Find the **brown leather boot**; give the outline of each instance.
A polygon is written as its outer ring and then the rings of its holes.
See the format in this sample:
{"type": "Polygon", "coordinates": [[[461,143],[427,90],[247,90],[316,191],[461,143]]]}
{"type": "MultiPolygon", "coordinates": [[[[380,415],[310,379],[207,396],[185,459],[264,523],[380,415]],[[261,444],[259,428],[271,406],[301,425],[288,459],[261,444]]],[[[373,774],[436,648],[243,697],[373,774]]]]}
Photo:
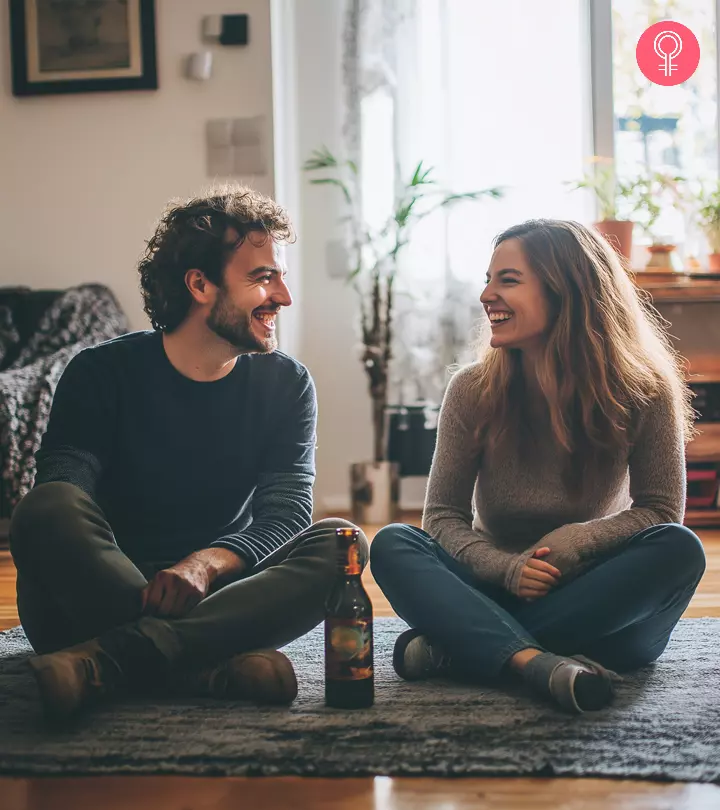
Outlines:
{"type": "Polygon", "coordinates": [[[29,663],[36,678],[47,721],[61,723],[68,720],[83,709],[108,698],[117,692],[150,690],[166,679],[169,663],[149,638],[145,636],[132,624],[108,632],[102,636],[60,651],[31,658],[29,663]]]}
{"type": "Polygon", "coordinates": [[[118,665],[101,647],[97,638],[64,650],[32,658],[29,662],[37,682],[46,718],[55,723],[66,721],[85,706],[98,701],[125,685],[125,680],[118,665]]]}
{"type": "Polygon", "coordinates": [[[298,694],[297,680],[292,664],[283,653],[273,650],[260,650],[236,655],[216,666],[194,671],[190,670],[171,673],[169,683],[171,692],[180,696],[213,697],[218,699],[251,701],[261,704],[290,704],[298,694]]]}

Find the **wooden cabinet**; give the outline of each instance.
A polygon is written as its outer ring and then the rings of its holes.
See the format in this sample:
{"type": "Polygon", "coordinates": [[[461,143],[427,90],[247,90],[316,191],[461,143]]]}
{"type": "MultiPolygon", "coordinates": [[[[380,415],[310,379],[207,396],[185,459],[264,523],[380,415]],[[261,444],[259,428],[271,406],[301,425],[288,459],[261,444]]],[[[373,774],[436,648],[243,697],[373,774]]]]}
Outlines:
{"type": "MultiPolygon", "coordinates": [[[[720,324],[720,274],[700,273],[650,272],[642,270],[633,274],[635,283],[650,294],[652,302],[661,314],[672,322],[672,315],[667,313],[667,308],[676,305],[712,304],[713,306],[697,307],[698,316],[704,319],[705,323],[694,323],[693,328],[701,333],[704,327],[708,327],[708,336],[714,334],[711,328],[720,324]]],[[[708,345],[700,349],[696,340],[692,351],[686,353],[683,349],[681,339],[679,347],[688,364],[688,383],[692,386],[720,386],[720,346],[715,347],[708,345]]],[[[701,421],[697,423],[698,433],[687,447],[687,465],[703,465],[720,470],[720,421],[701,421]]],[[[711,508],[687,508],[685,522],[689,526],[720,526],[720,508],[717,503],[711,508]]],[[[674,322],[672,332],[677,336],[674,322]]]]}
{"type": "MultiPolygon", "coordinates": [[[[699,421],[697,425],[698,432],[687,447],[687,459],[688,465],[702,465],[720,471],[720,422],[699,421]]],[[[720,505],[716,496],[714,508],[687,508],[685,522],[688,526],[720,526],[720,505]]],[[[688,377],[690,384],[702,382],[720,386],[720,363],[716,357],[716,364],[711,371],[701,374],[693,374],[692,364],[688,377]]]]}

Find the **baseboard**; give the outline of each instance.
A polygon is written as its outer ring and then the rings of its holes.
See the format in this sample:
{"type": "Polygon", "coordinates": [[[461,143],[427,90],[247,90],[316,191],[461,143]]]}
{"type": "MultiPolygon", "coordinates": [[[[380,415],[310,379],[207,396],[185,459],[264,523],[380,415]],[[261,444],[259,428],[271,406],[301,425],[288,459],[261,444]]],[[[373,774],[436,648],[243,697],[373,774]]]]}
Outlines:
{"type": "Polygon", "coordinates": [[[8,548],[9,544],[9,534],[10,518],[0,518],[0,548],[8,548]]]}
{"type": "MultiPolygon", "coordinates": [[[[424,476],[407,476],[400,479],[400,501],[399,505],[401,510],[413,513],[423,510],[428,478],[424,476]]],[[[317,511],[329,516],[335,514],[348,514],[351,510],[351,501],[349,489],[341,492],[337,492],[323,496],[319,494],[317,498],[317,511]]]]}
{"type": "MultiPolygon", "coordinates": [[[[335,508],[327,508],[323,509],[318,506],[314,511],[313,520],[318,520],[331,517],[340,518],[348,520],[353,520],[349,502],[347,500],[345,508],[341,505],[335,508]]],[[[397,519],[400,522],[420,526],[422,519],[422,504],[414,505],[406,505],[401,505],[397,519]]],[[[339,498],[334,503],[340,503],[339,498]]],[[[332,503],[333,499],[328,499],[332,503]]]]}

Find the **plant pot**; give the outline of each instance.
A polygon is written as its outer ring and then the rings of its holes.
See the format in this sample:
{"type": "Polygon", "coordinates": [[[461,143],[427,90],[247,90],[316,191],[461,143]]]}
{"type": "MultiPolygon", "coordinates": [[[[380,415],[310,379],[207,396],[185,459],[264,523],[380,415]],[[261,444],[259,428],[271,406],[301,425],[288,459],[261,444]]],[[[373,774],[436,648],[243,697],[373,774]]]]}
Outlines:
{"type": "Polygon", "coordinates": [[[352,521],[357,524],[366,524],[385,525],[398,521],[400,483],[399,464],[383,460],[381,462],[360,462],[351,465],[351,487],[352,521]]]}
{"type": "Polygon", "coordinates": [[[715,272],[720,271],[720,253],[710,253],[708,256],[708,269],[715,272]]]}
{"type": "Polygon", "coordinates": [[[632,241],[634,222],[630,221],[614,220],[603,220],[594,224],[595,229],[605,237],[606,239],[615,249],[628,263],[631,261],[632,241]]]}
{"type": "Polygon", "coordinates": [[[386,411],[389,416],[388,433],[387,459],[399,463],[401,477],[418,476],[425,476],[429,474],[436,443],[439,406],[426,404],[406,405],[388,406],[386,411]]]}
{"type": "Polygon", "coordinates": [[[677,254],[674,253],[676,246],[671,244],[659,244],[647,246],[650,256],[645,267],[657,271],[675,272],[682,269],[678,264],[677,254]]]}

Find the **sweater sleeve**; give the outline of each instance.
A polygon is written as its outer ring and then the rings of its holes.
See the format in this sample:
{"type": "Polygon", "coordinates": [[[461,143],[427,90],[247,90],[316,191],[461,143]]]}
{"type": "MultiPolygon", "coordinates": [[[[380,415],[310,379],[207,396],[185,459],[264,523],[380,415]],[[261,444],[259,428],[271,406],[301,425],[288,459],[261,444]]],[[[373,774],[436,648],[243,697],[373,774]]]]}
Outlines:
{"type": "Polygon", "coordinates": [[[489,534],[473,528],[472,501],[478,470],[478,457],[470,419],[473,409],[473,395],[470,387],[476,367],[472,366],[459,372],[449,383],[440,411],[436,446],[429,477],[423,517],[423,529],[434,538],[446,552],[469,567],[480,581],[503,586],[510,570],[515,566],[519,556],[500,549],[489,534]]]}
{"type": "Polygon", "coordinates": [[[309,373],[305,370],[295,396],[287,396],[285,407],[271,426],[274,431],[273,441],[263,448],[258,481],[252,500],[252,522],[244,531],[223,536],[210,543],[211,547],[223,547],[232,550],[246,561],[249,567],[256,565],[285,543],[311,525],[313,505],[312,490],[315,477],[315,458],[317,415],[317,403],[314,383],[309,373]]]}
{"type": "Polygon", "coordinates": [[[569,580],[596,564],[604,557],[620,549],[639,531],[661,524],[683,522],[686,488],[685,449],[682,421],[669,386],[662,390],[639,416],[629,459],[630,492],[632,503],[630,508],[618,513],[589,521],[564,525],[550,532],[517,560],[509,578],[509,589],[516,592],[522,567],[536,549],[546,545],[552,553],[542,558],[560,569],[564,580],[569,580]]]}
{"type": "Polygon", "coordinates": [[[110,458],[116,421],[116,385],[112,372],[107,363],[100,362],[91,347],[76,354],[66,367],[58,383],[53,399],[48,425],[36,457],[37,467],[35,486],[45,483],[59,481],[73,484],[84,490],[91,498],[95,498],[96,485],[110,458]]]}

